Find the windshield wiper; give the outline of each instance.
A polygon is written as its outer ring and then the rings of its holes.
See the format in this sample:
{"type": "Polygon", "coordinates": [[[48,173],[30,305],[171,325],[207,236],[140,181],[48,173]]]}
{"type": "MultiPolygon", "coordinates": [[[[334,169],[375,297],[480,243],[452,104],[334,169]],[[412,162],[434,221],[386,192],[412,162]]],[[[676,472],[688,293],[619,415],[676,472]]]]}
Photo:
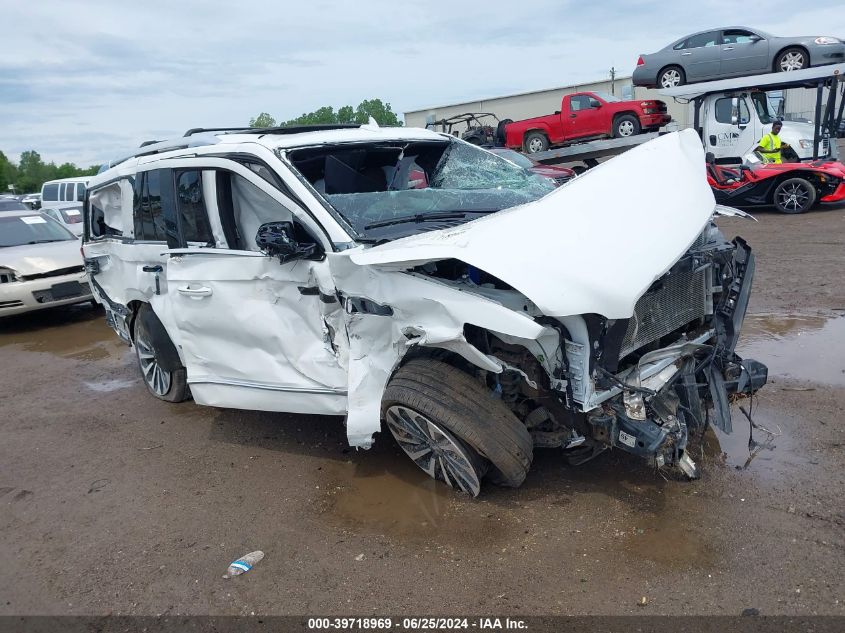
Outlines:
{"type": "Polygon", "coordinates": [[[492,213],[498,210],[485,209],[487,210],[475,210],[456,212],[422,213],[408,216],[404,216],[376,222],[363,226],[364,230],[406,223],[422,223],[430,220],[451,219],[465,218],[469,214],[481,214],[492,213]]]}
{"type": "Polygon", "coordinates": [[[46,239],[42,240],[36,240],[27,242],[27,244],[32,244],[49,243],[61,241],[65,241],[66,240],[58,239],[46,239]]]}

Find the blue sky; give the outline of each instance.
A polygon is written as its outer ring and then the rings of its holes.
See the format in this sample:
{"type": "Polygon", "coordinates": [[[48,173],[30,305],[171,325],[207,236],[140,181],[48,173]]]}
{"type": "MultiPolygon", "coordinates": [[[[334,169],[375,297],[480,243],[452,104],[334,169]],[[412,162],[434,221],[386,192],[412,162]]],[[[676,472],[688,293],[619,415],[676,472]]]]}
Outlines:
{"type": "Polygon", "coordinates": [[[727,0],[688,2],[531,0],[519,3],[512,0],[400,2],[381,0],[295,2],[255,0],[245,3],[190,0],[137,2],[46,0],[0,0],[3,23],[0,63],[0,149],[16,161],[21,151],[35,148],[46,161],[71,161],[81,165],[100,163],[145,140],[170,137],[196,126],[247,125],[250,117],[264,110],[283,120],[324,105],[341,106],[376,97],[389,101],[398,113],[430,105],[602,79],[614,65],[621,76],[631,73],[639,53],[654,51],[684,34],[715,26],[743,23],[780,35],[831,35],[845,38],[845,14],[839,2],[801,3],[773,0],[764,2],[727,0]]]}

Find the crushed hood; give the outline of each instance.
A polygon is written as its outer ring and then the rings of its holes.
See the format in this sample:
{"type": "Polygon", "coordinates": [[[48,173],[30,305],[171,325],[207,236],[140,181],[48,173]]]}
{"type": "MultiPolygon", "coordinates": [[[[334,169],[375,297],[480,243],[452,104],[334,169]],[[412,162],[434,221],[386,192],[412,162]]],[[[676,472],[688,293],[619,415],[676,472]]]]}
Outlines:
{"type": "Polygon", "coordinates": [[[637,299],[687,251],[712,216],[716,203],[705,177],[705,161],[700,139],[692,129],[660,136],[598,166],[537,201],[506,210],[454,227],[407,237],[383,245],[347,251],[354,264],[409,268],[430,261],[457,259],[497,277],[528,297],[549,317],[593,313],[616,319],[631,317],[637,299]]]}
{"type": "Polygon", "coordinates": [[[55,270],[83,265],[83,260],[80,251],[80,240],[67,240],[65,241],[0,248],[0,267],[10,268],[25,276],[44,273],[55,270]]]}

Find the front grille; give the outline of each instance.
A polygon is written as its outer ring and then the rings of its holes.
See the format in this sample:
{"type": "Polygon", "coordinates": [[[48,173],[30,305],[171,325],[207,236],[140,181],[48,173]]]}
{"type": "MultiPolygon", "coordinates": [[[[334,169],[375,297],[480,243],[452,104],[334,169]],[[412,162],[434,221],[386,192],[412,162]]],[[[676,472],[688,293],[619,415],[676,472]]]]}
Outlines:
{"type": "Polygon", "coordinates": [[[666,275],[657,282],[658,286],[641,297],[637,303],[622,344],[620,358],[706,315],[708,302],[706,282],[706,276],[710,271],[709,267],[699,271],[671,274],[666,275]]]}
{"type": "Polygon", "coordinates": [[[819,150],[819,156],[826,156],[829,152],[829,139],[821,139],[819,150]]]}
{"type": "Polygon", "coordinates": [[[21,277],[23,280],[28,281],[57,276],[61,276],[84,272],[84,266],[74,266],[30,275],[26,275],[21,277]]]}
{"type": "MultiPolygon", "coordinates": [[[[51,290],[47,289],[48,290],[34,291],[31,293],[38,303],[49,303],[56,300],[53,296],[51,290]]],[[[59,297],[62,300],[79,297],[87,296],[91,294],[89,284],[84,282],[79,284],[80,288],[79,292],[72,295],[59,297]]]]}

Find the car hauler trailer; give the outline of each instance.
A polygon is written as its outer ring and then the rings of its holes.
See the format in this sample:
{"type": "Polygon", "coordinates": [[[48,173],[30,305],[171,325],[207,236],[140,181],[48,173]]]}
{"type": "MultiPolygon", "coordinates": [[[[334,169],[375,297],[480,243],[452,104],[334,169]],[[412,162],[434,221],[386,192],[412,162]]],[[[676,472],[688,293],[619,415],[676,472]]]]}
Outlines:
{"type": "Polygon", "coordinates": [[[779,113],[771,111],[770,92],[802,88],[816,91],[815,114],[812,122],[784,121],[780,137],[793,148],[800,160],[817,160],[821,158],[837,158],[836,132],[842,120],[845,97],[841,94],[845,86],[845,64],[836,64],[795,71],[764,74],[682,86],[659,90],[661,95],[692,104],[694,129],[698,132],[706,151],[714,154],[718,162],[737,163],[756,147],[761,137],[771,129],[771,123],[779,113]]]}

